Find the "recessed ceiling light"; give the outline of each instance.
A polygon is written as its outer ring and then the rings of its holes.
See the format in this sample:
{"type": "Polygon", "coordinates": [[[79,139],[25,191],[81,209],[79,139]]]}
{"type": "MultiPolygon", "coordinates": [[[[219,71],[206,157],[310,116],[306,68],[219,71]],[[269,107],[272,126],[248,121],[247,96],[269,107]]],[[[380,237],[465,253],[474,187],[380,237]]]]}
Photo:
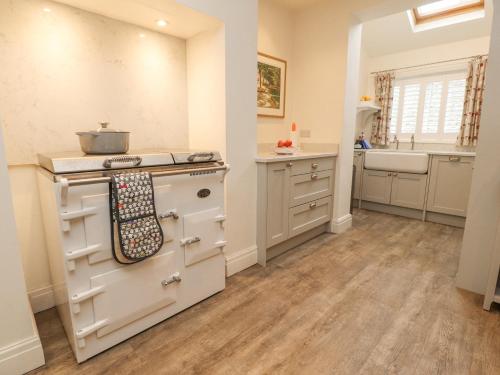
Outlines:
{"type": "Polygon", "coordinates": [[[43,11],[47,13],[50,13],[52,10],[50,8],[46,7],[44,9],[43,7],[43,11]]]}
{"type": "Polygon", "coordinates": [[[139,36],[140,38],[144,38],[147,36],[143,33],[140,33],[139,36]]]}
{"type": "Polygon", "coordinates": [[[169,24],[168,23],[166,20],[162,19],[156,21],[157,26],[161,27],[165,27],[169,24]]]}

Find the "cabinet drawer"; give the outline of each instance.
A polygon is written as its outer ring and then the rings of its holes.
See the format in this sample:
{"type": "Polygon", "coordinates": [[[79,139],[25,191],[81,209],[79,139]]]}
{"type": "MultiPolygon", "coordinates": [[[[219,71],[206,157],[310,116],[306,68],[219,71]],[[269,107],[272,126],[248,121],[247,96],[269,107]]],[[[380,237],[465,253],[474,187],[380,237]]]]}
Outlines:
{"type": "Polygon", "coordinates": [[[328,170],[320,172],[290,177],[290,193],[289,204],[291,208],[311,201],[317,199],[319,199],[332,194],[333,182],[333,175],[331,170],[328,170]]]}
{"type": "Polygon", "coordinates": [[[332,203],[331,195],[324,198],[289,209],[289,237],[293,237],[316,227],[327,222],[331,219],[332,203]]]}
{"type": "Polygon", "coordinates": [[[291,166],[291,174],[292,176],[310,173],[327,170],[332,170],[334,167],[334,158],[317,158],[315,159],[308,159],[304,160],[292,161],[288,164],[291,166]]]}

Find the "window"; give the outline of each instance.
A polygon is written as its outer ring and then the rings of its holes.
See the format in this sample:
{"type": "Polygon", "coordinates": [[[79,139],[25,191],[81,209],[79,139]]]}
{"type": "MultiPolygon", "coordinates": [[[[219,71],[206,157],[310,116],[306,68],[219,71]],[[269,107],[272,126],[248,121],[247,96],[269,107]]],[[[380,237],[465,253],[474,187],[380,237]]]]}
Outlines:
{"type": "Polygon", "coordinates": [[[408,11],[408,16],[414,32],[422,31],[481,18],[485,17],[485,11],[484,0],[440,0],[432,3],[423,5],[408,11]]]}
{"type": "Polygon", "coordinates": [[[397,135],[400,140],[408,142],[413,134],[417,141],[430,142],[449,142],[455,140],[460,128],[463,111],[466,82],[466,72],[427,76],[409,79],[395,80],[390,127],[391,136],[397,135]]]}

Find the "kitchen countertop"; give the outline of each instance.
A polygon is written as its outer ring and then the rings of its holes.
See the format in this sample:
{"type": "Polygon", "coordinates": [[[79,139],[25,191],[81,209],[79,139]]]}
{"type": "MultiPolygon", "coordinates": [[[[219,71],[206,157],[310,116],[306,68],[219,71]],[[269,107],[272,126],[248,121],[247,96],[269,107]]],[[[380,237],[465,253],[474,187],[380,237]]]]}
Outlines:
{"type": "Polygon", "coordinates": [[[255,160],[258,163],[268,163],[293,160],[306,159],[316,158],[333,157],[337,156],[339,154],[336,152],[297,152],[292,155],[278,155],[273,152],[269,152],[265,153],[259,153],[255,160]]]}
{"type": "MultiPolygon", "coordinates": [[[[426,153],[430,155],[436,155],[453,156],[476,157],[476,152],[466,151],[441,150],[406,150],[402,149],[400,150],[390,149],[384,150],[386,149],[374,149],[377,150],[381,150],[375,152],[383,152],[385,151],[390,152],[394,151],[395,152],[419,152],[426,153]]],[[[369,151],[371,150],[361,149],[354,149],[355,152],[364,152],[369,151]]]]}

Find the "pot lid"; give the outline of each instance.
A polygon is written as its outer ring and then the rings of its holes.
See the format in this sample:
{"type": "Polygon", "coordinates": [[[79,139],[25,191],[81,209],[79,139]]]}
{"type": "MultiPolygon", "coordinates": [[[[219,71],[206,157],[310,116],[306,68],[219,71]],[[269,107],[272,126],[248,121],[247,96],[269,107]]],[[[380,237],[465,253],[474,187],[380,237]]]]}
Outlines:
{"type": "Polygon", "coordinates": [[[88,134],[97,135],[101,133],[131,133],[127,131],[122,131],[120,130],[109,128],[109,122],[99,122],[100,126],[101,127],[96,130],[90,131],[78,132],[75,134],[79,135],[88,134]]]}

